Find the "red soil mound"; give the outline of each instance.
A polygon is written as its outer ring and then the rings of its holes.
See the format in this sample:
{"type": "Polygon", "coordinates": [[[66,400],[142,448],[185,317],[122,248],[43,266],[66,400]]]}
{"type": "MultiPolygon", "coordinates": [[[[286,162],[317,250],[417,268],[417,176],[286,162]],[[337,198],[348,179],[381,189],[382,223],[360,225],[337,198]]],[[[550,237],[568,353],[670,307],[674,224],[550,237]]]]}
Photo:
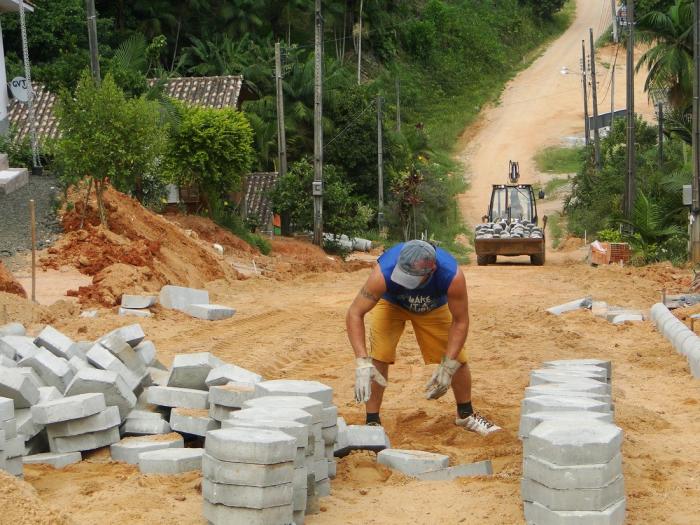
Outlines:
{"type": "Polygon", "coordinates": [[[5,292],[17,295],[26,299],[27,295],[23,288],[1,261],[0,262],[0,292],[5,292]]]}

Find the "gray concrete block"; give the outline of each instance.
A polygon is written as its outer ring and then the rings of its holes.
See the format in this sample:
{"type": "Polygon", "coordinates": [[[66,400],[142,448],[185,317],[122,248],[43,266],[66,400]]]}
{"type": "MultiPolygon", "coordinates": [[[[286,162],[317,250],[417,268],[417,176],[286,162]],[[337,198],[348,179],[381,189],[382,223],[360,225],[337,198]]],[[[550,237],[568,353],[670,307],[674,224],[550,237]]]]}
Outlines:
{"type": "Polygon", "coordinates": [[[202,458],[204,450],[200,448],[168,448],[165,449],[143,452],[139,455],[139,469],[141,473],[148,474],[177,474],[192,471],[196,471],[201,470],[202,458]]]}
{"type": "Polygon", "coordinates": [[[65,392],[69,384],[73,377],[73,372],[66,359],[60,358],[45,348],[40,348],[33,356],[23,359],[18,363],[20,367],[30,367],[34,369],[41,379],[45,382],[47,386],[53,386],[61,392],[65,392]]]}
{"type": "Polygon", "coordinates": [[[608,403],[582,397],[567,397],[551,395],[543,395],[525,398],[521,403],[521,414],[526,414],[534,412],[549,411],[569,411],[578,410],[583,411],[606,412],[610,412],[610,406],[608,403]]]}
{"type": "Polygon", "coordinates": [[[105,410],[106,406],[104,394],[99,393],[87,393],[63,398],[38,404],[30,408],[32,417],[36,423],[45,425],[75,419],[84,418],[105,410]]]}
{"type": "Polygon", "coordinates": [[[315,459],[313,466],[313,472],[316,482],[321,481],[328,478],[328,460],[324,457],[319,459],[315,459]]]}
{"type": "Polygon", "coordinates": [[[221,360],[217,358],[207,351],[202,353],[184,354],[176,355],[173,361],[168,382],[168,386],[183,388],[188,388],[202,390],[208,390],[206,380],[211,370],[224,364],[221,360]]]}
{"type": "Polygon", "coordinates": [[[106,430],[85,434],[73,436],[60,437],[50,440],[50,447],[52,452],[57,452],[62,453],[91,450],[108,446],[120,440],[119,428],[115,427],[106,430]]]}
{"type": "Polygon", "coordinates": [[[169,371],[160,369],[158,368],[148,367],[147,370],[151,377],[154,385],[159,386],[166,386],[169,378],[169,371]]]}
{"type": "Polygon", "coordinates": [[[222,423],[230,418],[232,413],[239,410],[238,408],[225,407],[215,404],[211,404],[208,413],[210,418],[221,423],[222,423]]]}
{"type": "Polygon", "coordinates": [[[69,359],[70,357],[68,352],[73,343],[73,340],[64,334],[55,329],[49,325],[47,325],[36,338],[34,342],[36,346],[42,346],[58,357],[69,359]]]}
{"type": "Polygon", "coordinates": [[[15,409],[30,407],[39,401],[39,392],[38,387],[33,383],[29,377],[25,376],[19,368],[0,368],[0,397],[8,398],[13,400],[15,409]]]}
{"type": "Polygon", "coordinates": [[[119,307],[118,311],[118,315],[123,316],[129,316],[141,318],[147,318],[152,317],[153,314],[147,309],[133,309],[129,308],[119,307]]]}
{"type": "Polygon", "coordinates": [[[331,444],[326,444],[324,448],[324,456],[325,458],[330,460],[334,459],[334,443],[329,443],[331,444]]]}
{"type": "Polygon", "coordinates": [[[312,452],[314,459],[318,460],[325,459],[325,442],[321,439],[315,439],[314,441],[313,452],[312,452]]]}
{"type": "Polygon", "coordinates": [[[139,387],[142,378],[137,376],[137,374],[133,372],[121,361],[107,349],[98,343],[93,346],[86,355],[88,362],[97,368],[114,372],[121,376],[130,391],[134,391],[139,387]]]}
{"type": "Polygon", "coordinates": [[[606,486],[598,488],[563,489],[553,489],[524,477],[521,482],[521,494],[524,501],[537,502],[551,510],[560,511],[602,511],[625,498],[623,477],[619,476],[613,482],[606,486]]]}
{"type": "Polygon", "coordinates": [[[208,387],[225,385],[231,383],[252,386],[262,381],[262,376],[241,367],[231,364],[223,364],[212,369],[206,378],[205,382],[208,387]]]}
{"type": "Polygon", "coordinates": [[[112,333],[99,340],[99,343],[112,353],[115,356],[130,370],[141,376],[145,371],[146,366],[141,359],[123,337],[116,333],[112,333]]]}
{"type": "Polygon", "coordinates": [[[19,366],[13,370],[17,371],[16,372],[29,379],[33,385],[35,385],[37,389],[48,386],[45,382],[36,372],[32,367],[21,367],[19,366]]]}
{"type": "Polygon", "coordinates": [[[296,439],[282,432],[273,430],[237,428],[210,431],[206,436],[205,447],[207,453],[215,458],[224,461],[261,464],[273,464],[294,461],[296,453],[296,439]]]}
{"type": "MultiPolygon", "coordinates": [[[[417,450],[393,449],[383,449],[377,455],[377,462],[390,468],[411,476],[422,473],[447,468],[449,465],[449,457],[445,455],[417,450]]],[[[324,479],[317,476],[317,479],[324,479]]]]}
{"type": "MultiPolygon", "coordinates": [[[[531,378],[541,374],[553,376],[562,376],[574,378],[582,378],[593,379],[598,381],[607,382],[607,370],[600,367],[590,366],[589,367],[569,368],[544,368],[533,370],[531,373],[531,378]]],[[[531,385],[535,385],[534,384],[531,380],[531,385]]]]}
{"type": "Polygon", "coordinates": [[[271,380],[258,383],[255,387],[256,391],[258,397],[267,396],[306,396],[321,402],[324,407],[331,407],[333,403],[333,389],[326,385],[316,381],[293,380],[285,379],[271,380]]]}
{"type": "Polygon", "coordinates": [[[589,421],[597,421],[610,423],[614,422],[612,413],[596,412],[574,410],[572,411],[551,411],[537,412],[521,415],[519,434],[520,438],[527,438],[532,430],[543,421],[566,421],[573,423],[588,424],[589,421]]]}
{"type": "Polygon", "coordinates": [[[209,295],[206,290],[196,289],[170,285],[166,285],[161,290],[159,296],[159,303],[165,308],[183,311],[190,305],[195,304],[209,304],[209,295]]]}
{"type": "Polygon", "coordinates": [[[15,437],[8,440],[6,437],[3,450],[7,459],[11,459],[16,457],[20,457],[24,455],[24,448],[25,440],[23,435],[19,434],[15,437]]]}
{"type": "Polygon", "coordinates": [[[144,340],[135,347],[134,350],[139,358],[146,367],[151,367],[155,362],[157,357],[157,353],[155,345],[152,341],[144,340]]]}
{"type": "Polygon", "coordinates": [[[524,502],[525,517],[528,523],[540,525],[623,525],[625,521],[625,509],[626,503],[624,498],[602,511],[554,511],[537,502],[524,502]]]}
{"type": "Polygon", "coordinates": [[[204,437],[209,430],[217,430],[220,426],[219,422],[209,417],[209,411],[206,409],[192,409],[174,408],[171,412],[169,423],[172,430],[183,433],[204,437]]]}
{"type": "Polygon", "coordinates": [[[224,385],[211,386],[209,392],[209,403],[231,408],[242,408],[245,402],[251,399],[255,398],[255,391],[254,386],[247,384],[235,383],[231,382],[224,385]]]}
{"type": "Polygon", "coordinates": [[[322,402],[306,396],[265,396],[246,401],[244,405],[247,408],[254,408],[258,407],[269,408],[277,407],[286,408],[295,408],[303,410],[310,413],[312,417],[312,424],[321,423],[322,419],[322,410],[323,406],[322,402]]]}
{"type": "Polygon", "coordinates": [[[330,496],[331,492],[331,487],[330,480],[327,478],[316,482],[316,494],[320,497],[325,497],[330,496]]]}
{"type": "Polygon", "coordinates": [[[545,383],[526,387],[525,393],[539,391],[539,392],[560,390],[561,391],[570,391],[583,392],[591,395],[600,396],[611,397],[610,393],[606,392],[607,388],[601,388],[595,385],[607,386],[599,382],[595,381],[569,381],[565,382],[559,382],[545,383]]]}
{"type": "Polygon", "coordinates": [[[524,457],[523,476],[548,487],[558,489],[599,488],[609,485],[618,477],[622,475],[622,456],[618,453],[610,462],[602,464],[563,466],[556,465],[537,457],[529,456],[524,457]]]}
{"type": "Polygon", "coordinates": [[[307,412],[300,409],[280,407],[259,407],[255,408],[245,408],[231,413],[229,418],[235,420],[240,419],[255,420],[271,418],[281,420],[294,421],[311,426],[312,422],[312,416],[307,412]]]}
{"type": "MultiPolygon", "coordinates": [[[[12,418],[7,420],[0,420],[0,431],[4,432],[5,439],[10,439],[17,436],[17,431],[16,418],[12,418]]],[[[26,410],[31,410],[29,409],[23,409],[26,410]]]]}
{"type": "Polygon", "coordinates": [[[292,482],[279,485],[263,487],[221,484],[213,482],[205,478],[202,481],[202,496],[209,502],[215,504],[222,504],[231,507],[236,507],[260,509],[292,504],[292,482]]]}
{"type": "Polygon", "coordinates": [[[266,465],[258,464],[221,461],[206,453],[202,459],[202,469],[204,478],[217,483],[232,485],[258,487],[265,487],[292,483],[295,471],[293,462],[286,462],[266,465]]]}
{"type": "Polygon", "coordinates": [[[121,298],[121,306],[125,308],[132,309],[141,309],[148,308],[156,304],[157,300],[157,296],[141,295],[137,295],[123,294],[121,298]]]}
{"type": "Polygon", "coordinates": [[[20,323],[16,322],[13,322],[0,326],[0,338],[7,336],[26,336],[26,330],[24,326],[20,323]]]}
{"type": "Polygon", "coordinates": [[[26,456],[23,457],[23,465],[32,464],[47,464],[56,469],[61,469],[68,465],[80,462],[82,460],[82,456],[80,452],[73,452],[69,453],[43,453],[26,456]]]}
{"type": "Polygon", "coordinates": [[[184,440],[179,434],[173,433],[162,435],[153,435],[133,437],[127,437],[114,444],[110,445],[110,453],[113,460],[136,465],[139,463],[139,456],[141,453],[170,448],[184,448],[184,440]]]}
{"type": "Polygon", "coordinates": [[[339,417],[337,420],[337,426],[338,430],[336,440],[334,446],[334,451],[344,451],[349,448],[348,435],[348,426],[343,418],[339,417]]]}
{"type": "Polygon", "coordinates": [[[29,172],[27,168],[7,168],[0,170],[0,194],[8,195],[25,186],[29,183],[29,172]]]}
{"type": "Polygon", "coordinates": [[[116,334],[126,341],[130,346],[135,347],[145,339],[145,335],[142,328],[139,324],[130,324],[132,325],[127,325],[114,330],[107,335],[116,334]]]}
{"type": "Polygon", "coordinates": [[[355,425],[349,425],[346,430],[347,448],[336,450],[335,457],[340,457],[348,453],[353,450],[368,450],[378,452],[387,448],[391,448],[390,441],[383,428],[379,426],[355,425]]]}
{"type": "Polygon", "coordinates": [[[327,406],[322,409],[322,420],[321,422],[322,428],[326,428],[336,426],[338,414],[338,410],[336,406],[327,406]]]}
{"type": "Polygon", "coordinates": [[[222,320],[230,318],[235,314],[236,310],[227,306],[212,304],[189,304],[183,310],[183,312],[191,316],[199,319],[211,321],[222,320]]]}
{"type": "Polygon", "coordinates": [[[88,368],[90,369],[94,368],[88,362],[87,360],[78,356],[73,356],[68,360],[68,364],[72,371],[73,371],[74,375],[80,370],[88,368]]]}
{"type": "Polygon", "coordinates": [[[19,360],[30,356],[37,352],[39,348],[34,343],[32,338],[24,336],[12,335],[8,335],[0,338],[0,352],[10,359],[19,360]]]}
{"type": "Polygon", "coordinates": [[[464,464],[428,472],[418,474],[413,477],[422,480],[441,481],[452,480],[464,477],[483,476],[489,476],[493,475],[493,468],[490,460],[487,460],[469,464],[464,464]]]}
{"type": "Polygon", "coordinates": [[[623,324],[626,322],[640,322],[644,321],[644,315],[637,313],[629,313],[625,314],[619,314],[614,316],[611,321],[613,325],[618,325],[623,324]]]}
{"type": "MultiPolygon", "coordinates": [[[[327,446],[335,443],[337,439],[338,433],[338,426],[334,424],[334,426],[322,428],[322,437],[324,442],[327,446]]],[[[337,417],[336,420],[337,422],[337,417]]]]}
{"type": "Polygon", "coordinates": [[[257,525],[285,525],[292,524],[292,519],[293,510],[291,504],[263,509],[254,509],[239,507],[229,507],[225,505],[217,504],[212,504],[205,499],[203,503],[203,514],[205,519],[209,521],[212,525],[230,525],[234,524],[257,525]]]}
{"type": "Polygon", "coordinates": [[[556,315],[562,315],[562,314],[580,309],[590,309],[592,305],[592,297],[588,296],[583,298],[574,300],[560,305],[549,308],[546,311],[551,314],[556,315]]]}
{"type": "Polygon", "coordinates": [[[293,515],[293,522],[291,522],[295,525],[305,525],[305,511],[303,510],[299,510],[301,511],[294,510],[293,515]]]}
{"type": "Polygon", "coordinates": [[[120,428],[123,435],[134,435],[138,436],[145,435],[157,435],[168,434],[172,432],[170,425],[165,419],[152,419],[126,419],[120,428]]]}
{"type": "Polygon", "coordinates": [[[128,386],[121,377],[115,372],[90,368],[85,368],[78,371],[66,391],[66,395],[77,395],[91,392],[103,393],[107,406],[114,406],[118,407],[121,420],[123,421],[136,404],[136,397],[128,386]]]}
{"type": "Polygon", "coordinates": [[[619,453],[622,441],[622,430],[613,424],[600,422],[587,422],[585,426],[567,421],[560,421],[552,420],[543,422],[531,431],[524,444],[523,451],[524,456],[534,456],[554,464],[564,466],[608,463],[619,453]]]}
{"type": "Polygon", "coordinates": [[[560,383],[570,383],[575,382],[577,385],[586,384],[592,385],[597,383],[597,388],[591,391],[610,395],[612,392],[611,385],[606,382],[602,382],[595,379],[571,376],[566,374],[561,371],[553,370],[552,373],[543,373],[531,374],[530,381],[530,386],[535,386],[543,384],[560,383]]]}
{"type": "Polygon", "coordinates": [[[44,402],[51,401],[63,398],[64,396],[57,388],[50,386],[40,387],[39,390],[40,397],[39,401],[40,403],[44,402]]]}
{"type": "MultiPolygon", "coordinates": [[[[306,485],[302,488],[293,488],[293,500],[292,498],[293,509],[295,513],[298,512],[304,513],[307,507],[308,499],[308,491],[306,485]]],[[[295,519],[295,525],[299,524],[298,523],[296,517],[295,519]]]]}
{"type": "Polygon", "coordinates": [[[23,466],[22,457],[15,457],[17,458],[6,459],[5,464],[5,470],[12,475],[18,477],[23,477],[23,466]]]}
{"type": "Polygon", "coordinates": [[[0,354],[0,367],[9,368],[16,368],[17,366],[17,362],[9,358],[5,355],[4,354],[0,354]]]}
{"type": "Polygon", "coordinates": [[[14,417],[14,401],[10,398],[0,397],[0,422],[14,417]]]}
{"type": "Polygon", "coordinates": [[[69,348],[67,352],[70,358],[78,357],[86,361],[86,354],[88,350],[92,347],[94,343],[90,341],[77,341],[72,344],[69,348]]]}
{"type": "Polygon", "coordinates": [[[199,409],[208,408],[208,392],[200,390],[167,386],[152,386],[147,389],[147,398],[149,402],[156,405],[177,408],[188,408],[199,409]]]}
{"type": "Polygon", "coordinates": [[[295,438],[297,448],[306,448],[309,438],[309,426],[305,424],[293,421],[274,419],[261,419],[230,419],[222,423],[222,428],[256,428],[270,430],[278,430],[295,438]]]}
{"type": "Polygon", "coordinates": [[[50,440],[60,437],[73,436],[106,430],[119,426],[121,421],[118,408],[114,406],[108,406],[106,409],[93,415],[78,419],[74,419],[57,423],[46,425],[47,435],[50,440]]]}
{"type": "Polygon", "coordinates": [[[576,390],[575,387],[570,387],[575,383],[552,383],[548,384],[526,387],[525,392],[525,398],[544,396],[567,397],[581,397],[591,399],[606,403],[612,411],[612,396],[605,394],[598,394],[584,391],[576,390]]]}
{"type": "Polygon", "coordinates": [[[16,428],[18,433],[23,435],[27,439],[31,439],[44,429],[45,425],[35,422],[32,417],[30,408],[26,408],[24,409],[18,409],[15,413],[16,428]]]}

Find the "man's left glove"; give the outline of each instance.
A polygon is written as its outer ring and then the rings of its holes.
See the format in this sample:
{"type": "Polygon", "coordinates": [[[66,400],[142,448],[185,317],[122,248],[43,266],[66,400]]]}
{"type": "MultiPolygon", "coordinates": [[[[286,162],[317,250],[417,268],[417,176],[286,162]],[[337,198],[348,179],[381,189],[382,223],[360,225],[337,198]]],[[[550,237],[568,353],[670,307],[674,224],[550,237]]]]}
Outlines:
{"type": "Polygon", "coordinates": [[[386,387],[387,383],[384,377],[372,363],[372,359],[368,357],[356,358],[356,371],[355,394],[355,398],[358,403],[365,403],[370,400],[371,392],[371,382],[373,380],[381,386],[386,387]]]}
{"type": "Polygon", "coordinates": [[[444,355],[441,362],[426,385],[425,392],[426,399],[437,399],[444,395],[451,385],[452,379],[453,376],[462,365],[459,361],[448,358],[444,355]]]}

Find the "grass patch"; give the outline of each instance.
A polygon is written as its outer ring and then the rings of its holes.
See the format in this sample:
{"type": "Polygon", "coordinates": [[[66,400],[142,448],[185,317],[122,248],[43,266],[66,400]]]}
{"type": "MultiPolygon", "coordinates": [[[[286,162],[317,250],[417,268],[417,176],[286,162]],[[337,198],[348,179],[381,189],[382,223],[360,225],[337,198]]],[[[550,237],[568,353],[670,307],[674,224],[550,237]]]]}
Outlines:
{"type": "Polygon", "coordinates": [[[561,242],[562,238],[564,234],[564,228],[562,224],[562,217],[560,213],[556,212],[549,216],[548,217],[547,225],[552,241],[552,247],[556,249],[561,242]]]}
{"type": "Polygon", "coordinates": [[[581,160],[582,148],[572,148],[553,146],[542,150],[535,155],[535,161],[537,169],[541,172],[550,173],[576,173],[579,169],[581,165],[581,160]]]}

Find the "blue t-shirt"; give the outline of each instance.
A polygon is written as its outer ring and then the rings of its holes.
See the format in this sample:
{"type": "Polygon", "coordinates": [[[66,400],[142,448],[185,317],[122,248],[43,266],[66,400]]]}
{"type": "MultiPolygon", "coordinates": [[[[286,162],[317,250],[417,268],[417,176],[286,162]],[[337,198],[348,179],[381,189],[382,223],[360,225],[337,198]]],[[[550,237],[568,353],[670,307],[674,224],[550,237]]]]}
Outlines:
{"type": "Polygon", "coordinates": [[[426,313],[447,304],[447,292],[458,270],[458,263],[450,253],[440,248],[436,248],[436,270],[425,284],[415,289],[407,289],[391,280],[391,275],[398,260],[399,254],[405,243],[400,243],[386,251],[379,257],[378,262],[386,284],[387,289],[382,298],[413,313],[426,313]]]}

